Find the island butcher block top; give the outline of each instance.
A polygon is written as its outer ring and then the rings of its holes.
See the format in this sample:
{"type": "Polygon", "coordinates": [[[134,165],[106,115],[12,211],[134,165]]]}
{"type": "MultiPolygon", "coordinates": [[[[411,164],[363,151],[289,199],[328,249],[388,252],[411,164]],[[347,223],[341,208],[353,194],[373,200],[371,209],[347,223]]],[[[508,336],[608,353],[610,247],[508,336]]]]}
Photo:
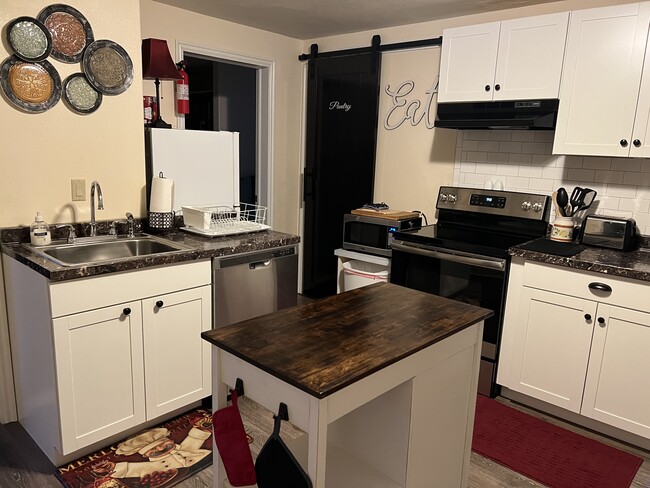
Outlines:
{"type": "Polygon", "coordinates": [[[492,311],[388,283],[379,283],[327,298],[202,333],[203,338],[218,347],[319,399],[327,396],[355,382],[493,315],[492,311]]]}

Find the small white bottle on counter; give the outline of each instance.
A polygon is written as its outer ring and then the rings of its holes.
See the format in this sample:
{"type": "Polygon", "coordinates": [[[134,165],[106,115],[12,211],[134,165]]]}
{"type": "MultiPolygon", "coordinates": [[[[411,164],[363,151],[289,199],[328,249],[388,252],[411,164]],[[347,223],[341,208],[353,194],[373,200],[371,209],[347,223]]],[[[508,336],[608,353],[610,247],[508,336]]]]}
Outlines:
{"type": "Polygon", "coordinates": [[[49,245],[51,242],[51,235],[48,224],[44,220],[40,212],[37,212],[36,215],[35,220],[30,227],[30,236],[31,244],[36,246],[40,246],[49,245]]]}

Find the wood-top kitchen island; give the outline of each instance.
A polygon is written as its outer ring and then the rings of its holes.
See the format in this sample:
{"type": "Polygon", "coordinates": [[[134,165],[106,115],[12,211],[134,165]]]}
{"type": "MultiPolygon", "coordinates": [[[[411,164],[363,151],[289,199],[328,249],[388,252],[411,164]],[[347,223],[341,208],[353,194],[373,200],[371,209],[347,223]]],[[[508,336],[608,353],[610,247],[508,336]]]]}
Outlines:
{"type": "MultiPolygon", "coordinates": [[[[213,410],[226,406],[226,396],[239,377],[244,382],[245,396],[276,413],[280,402],[287,403],[290,423],[306,433],[300,441],[290,446],[303,466],[316,488],[461,487],[467,484],[482,338],[483,321],[492,315],[492,311],[386,283],[381,283],[203,333],[203,338],[213,344],[213,410]]],[[[222,488],[225,472],[215,448],[215,487],[222,488]]]]}

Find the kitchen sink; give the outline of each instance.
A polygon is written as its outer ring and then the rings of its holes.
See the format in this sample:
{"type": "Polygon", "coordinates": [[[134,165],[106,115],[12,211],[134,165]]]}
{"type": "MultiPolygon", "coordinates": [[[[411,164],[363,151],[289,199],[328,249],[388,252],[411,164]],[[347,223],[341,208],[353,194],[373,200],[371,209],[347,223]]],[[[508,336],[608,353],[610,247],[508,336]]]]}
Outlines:
{"type": "Polygon", "coordinates": [[[86,265],[127,258],[141,257],[163,253],[187,250],[188,248],[179,244],[160,240],[152,236],[144,234],[131,238],[124,237],[106,236],[91,238],[78,238],[75,243],[63,243],[40,246],[27,245],[31,250],[44,257],[64,266],[86,265]]]}

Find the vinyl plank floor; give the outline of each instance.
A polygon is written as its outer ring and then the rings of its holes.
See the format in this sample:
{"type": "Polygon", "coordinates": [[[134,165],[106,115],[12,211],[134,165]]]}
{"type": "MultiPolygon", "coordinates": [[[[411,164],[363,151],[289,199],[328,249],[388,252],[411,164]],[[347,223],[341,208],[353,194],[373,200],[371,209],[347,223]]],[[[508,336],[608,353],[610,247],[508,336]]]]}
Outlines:
{"type": "MultiPolygon", "coordinates": [[[[54,474],[55,468],[21,426],[17,423],[0,425],[0,488],[60,488],[61,486],[54,474]]],[[[539,488],[544,486],[492,461],[472,452],[468,488],[497,488],[502,487],[525,488],[539,488]]],[[[501,398],[503,403],[552,423],[642,457],[644,461],[631,486],[633,488],[650,488],[650,453],[606,437],[501,398]]],[[[253,438],[253,452],[258,452],[271,429],[272,421],[269,415],[254,415],[253,425],[248,429],[253,438]]],[[[175,486],[179,488],[212,488],[212,468],[210,467],[175,486]]],[[[297,437],[300,433],[295,431],[287,424],[283,424],[283,434],[289,439],[297,437]]],[[[243,396],[240,405],[243,411],[248,406],[243,396]]]]}

